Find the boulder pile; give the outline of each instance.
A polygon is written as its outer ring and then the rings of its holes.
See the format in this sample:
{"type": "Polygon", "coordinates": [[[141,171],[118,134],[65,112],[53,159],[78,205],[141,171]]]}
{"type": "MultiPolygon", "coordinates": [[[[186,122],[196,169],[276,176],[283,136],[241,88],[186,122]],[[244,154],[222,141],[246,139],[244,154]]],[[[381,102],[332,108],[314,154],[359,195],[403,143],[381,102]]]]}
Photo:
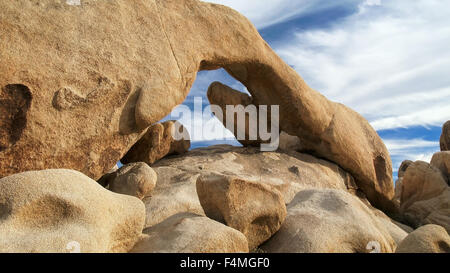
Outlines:
{"type": "MultiPolygon", "coordinates": [[[[361,253],[386,252],[449,252],[450,212],[450,183],[449,121],[445,124],[441,139],[441,152],[435,154],[431,163],[406,161],[400,168],[395,190],[390,156],[381,138],[362,116],[343,105],[332,102],[306,84],[301,77],[270,48],[247,18],[227,7],[195,0],[94,0],[71,6],[63,1],[0,0],[0,56],[0,252],[60,252],[209,253],[285,252],[304,253],[331,252],[361,253]],[[251,95],[241,93],[217,82],[209,86],[208,99],[226,112],[226,105],[280,106],[279,133],[280,149],[264,152],[257,147],[265,141],[258,139],[241,142],[244,147],[220,145],[190,150],[189,133],[175,121],[159,122],[186,99],[198,71],[223,68],[246,87],[251,95]]],[[[249,138],[251,116],[247,116],[241,133],[249,138]]]]}

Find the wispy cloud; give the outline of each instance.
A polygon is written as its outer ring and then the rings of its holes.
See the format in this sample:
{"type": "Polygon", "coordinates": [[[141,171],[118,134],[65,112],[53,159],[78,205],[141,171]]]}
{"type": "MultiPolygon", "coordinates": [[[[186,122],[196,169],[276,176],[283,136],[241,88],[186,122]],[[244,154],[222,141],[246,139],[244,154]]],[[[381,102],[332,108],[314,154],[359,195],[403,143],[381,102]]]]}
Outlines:
{"type": "MultiPolygon", "coordinates": [[[[395,171],[404,159],[429,161],[434,153],[440,149],[435,137],[430,138],[429,134],[437,135],[436,130],[418,133],[417,128],[441,126],[446,120],[450,120],[450,49],[450,1],[428,0],[348,0],[340,1],[318,0],[246,0],[208,0],[212,2],[227,5],[246,15],[258,28],[283,33],[268,41],[287,63],[293,66],[311,86],[333,100],[346,104],[365,116],[376,130],[383,132],[382,136],[391,154],[395,171]],[[337,9],[353,5],[355,12],[349,16],[333,21],[325,27],[302,28],[302,26],[289,28],[282,32],[283,24],[278,24],[294,18],[299,18],[335,8],[337,9]]],[[[201,96],[206,100],[205,96],[207,88],[211,82],[218,80],[241,91],[245,91],[244,87],[229,77],[223,70],[200,72],[186,104],[191,104],[193,96],[201,96]]],[[[221,134],[224,128],[216,118],[205,116],[196,118],[218,129],[212,131],[213,136],[221,134]]],[[[199,128],[200,123],[194,123],[192,128],[199,128]]],[[[204,141],[204,138],[194,138],[193,141],[204,141]]],[[[227,138],[233,137],[228,131],[227,138]]]]}
{"type": "Polygon", "coordinates": [[[257,28],[262,29],[266,27],[286,21],[290,19],[315,13],[341,5],[356,5],[363,2],[362,0],[342,0],[338,1],[322,0],[294,0],[296,1],[288,0],[202,0],[205,1],[225,5],[235,9],[243,14],[250,19],[257,28]]]}
{"type": "Polygon", "coordinates": [[[433,155],[436,151],[439,151],[439,142],[435,141],[431,141],[420,139],[409,139],[403,138],[401,139],[384,139],[384,143],[385,143],[391,155],[393,166],[394,172],[396,172],[404,160],[420,161],[430,162],[433,155]]]}
{"type": "Polygon", "coordinates": [[[411,1],[400,0],[394,1],[372,1],[361,4],[358,12],[334,24],[331,28],[294,33],[293,37],[286,37],[275,50],[301,74],[310,85],[333,100],[341,102],[353,108],[365,116],[377,130],[420,125],[440,125],[450,118],[450,52],[448,48],[450,41],[450,2],[446,1],[423,0],[411,1]]]}

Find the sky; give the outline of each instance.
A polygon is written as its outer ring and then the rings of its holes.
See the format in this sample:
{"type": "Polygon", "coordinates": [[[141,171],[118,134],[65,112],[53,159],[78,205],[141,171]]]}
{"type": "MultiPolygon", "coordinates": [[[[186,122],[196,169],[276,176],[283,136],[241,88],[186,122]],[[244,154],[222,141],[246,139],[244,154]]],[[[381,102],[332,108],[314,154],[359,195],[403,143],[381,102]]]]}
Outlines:
{"type": "MultiPolygon", "coordinates": [[[[308,84],[331,100],[345,104],[363,115],[377,131],[384,141],[391,154],[395,174],[403,159],[430,161],[432,155],[439,150],[439,139],[441,132],[441,127],[450,117],[450,0],[343,0],[339,1],[319,0],[208,0],[211,2],[226,5],[237,10],[246,16],[255,24],[262,36],[275,51],[304,78],[308,84]]],[[[210,83],[218,81],[245,92],[245,88],[222,70],[200,72],[188,98],[184,104],[193,109],[194,97],[203,97],[203,105],[207,106],[206,91],[210,83]]],[[[229,132],[226,139],[212,141],[202,136],[193,136],[193,148],[220,143],[238,144],[229,132]]],[[[224,131],[220,123],[209,114],[198,118],[224,131]]],[[[180,118],[181,123],[190,122],[185,118],[180,118]]]]}

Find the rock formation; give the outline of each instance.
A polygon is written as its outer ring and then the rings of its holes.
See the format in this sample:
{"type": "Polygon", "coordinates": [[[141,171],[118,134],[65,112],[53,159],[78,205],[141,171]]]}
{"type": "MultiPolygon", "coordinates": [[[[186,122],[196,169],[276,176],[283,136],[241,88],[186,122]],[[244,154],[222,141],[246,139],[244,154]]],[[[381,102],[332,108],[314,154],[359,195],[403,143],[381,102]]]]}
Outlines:
{"type": "Polygon", "coordinates": [[[215,175],[200,176],[197,182],[197,192],[206,216],[242,232],[247,238],[250,250],[255,249],[277,232],[281,226],[286,216],[286,208],[282,195],[275,189],[260,182],[253,182],[231,177],[215,175]]]}
{"type": "Polygon", "coordinates": [[[161,223],[145,230],[141,240],[137,243],[131,252],[140,253],[248,253],[248,244],[245,236],[238,231],[206,217],[188,213],[181,213],[173,216],[161,223]]]}
{"type": "MultiPolygon", "coordinates": [[[[392,212],[396,211],[394,203],[390,200],[394,197],[394,189],[392,181],[392,169],[390,158],[384,145],[377,134],[364,119],[341,104],[332,105],[326,110],[330,113],[336,113],[319,135],[312,134],[309,130],[299,133],[300,129],[289,130],[291,125],[286,123],[293,119],[292,115],[285,116],[283,112],[285,104],[281,104],[280,126],[283,131],[283,140],[280,140],[282,148],[290,147],[300,151],[306,151],[315,155],[326,158],[337,163],[355,177],[357,184],[367,196],[370,201],[377,206],[392,212]],[[349,128],[348,129],[352,136],[346,135],[341,124],[353,124],[361,130],[356,132],[349,128]],[[356,143],[368,146],[372,156],[371,163],[367,162],[367,156],[356,143]],[[346,149],[335,141],[338,139],[344,139],[344,135],[348,145],[346,149]],[[365,161],[364,168],[360,164],[365,161]],[[286,137],[291,135],[295,137],[286,137]]],[[[223,112],[223,117],[226,117],[226,105],[241,105],[246,106],[250,104],[259,105],[275,105],[274,101],[280,101],[272,95],[265,95],[271,98],[259,98],[259,89],[255,90],[251,97],[215,81],[208,89],[208,97],[211,103],[219,106],[223,112]]],[[[249,139],[251,124],[259,123],[259,116],[257,122],[249,123],[250,116],[246,115],[246,126],[234,132],[243,132],[247,140],[240,140],[241,144],[252,146],[258,145],[263,142],[259,140],[253,141],[249,139]]],[[[224,124],[227,125],[227,119],[223,118],[224,124]]],[[[312,113],[305,113],[306,116],[312,113]]],[[[269,115],[268,120],[272,120],[269,115]]],[[[237,129],[238,125],[233,125],[237,129]]]]}
{"type": "Polygon", "coordinates": [[[446,230],[440,226],[436,225],[427,225],[422,227],[421,227],[408,235],[400,244],[397,249],[395,253],[450,253],[450,237],[446,230]]]}
{"type": "Polygon", "coordinates": [[[418,227],[427,224],[435,224],[440,225],[450,231],[450,188],[447,183],[447,179],[439,169],[425,162],[417,161],[408,167],[403,177],[400,204],[400,211],[404,220],[414,227],[418,227]]]}
{"type": "Polygon", "coordinates": [[[450,151],[450,121],[447,121],[443,126],[442,133],[440,139],[440,145],[441,151],[450,151]]]}
{"type": "Polygon", "coordinates": [[[439,152],[434,154],[430,163],[433,166],[440,170],[442,174],[445,176],[450,186],[450,151],[446,151],[444,152],[439,152]]]}
{"type": "MultiPolygon", "coordinates": [[[[400,166],[395,192],[392,179],[392,163],[386,147],[376,132],[362,116],[343,105],[330,101],[307,85],[300,76],[271,49],[248,19],[228,7],[194,0],[103,0],[81,1],[81,5],[69,5],[63,1],[0,0],[0,252],[154,252],[191,253],[268,251],[276,252],[449,252],[450,212],[450,121],[444,125],[440,143],[442,152],[436,153],[430,163],[406,161],[400,166]],[[208,88],[208,100],[221,108],[227,125],[227,105],[279,107],[279,150],[263,153],[257,146],[267,142],[259,136],[249,139],[256,128],[249,121],[263,122],[262,116],[246,114],[246,124],[236,132],[245,148],[222,145],[188,151],[191,144],[187,130],[174,121],[158,123],[186,98],[199,71],[223,68],[246,87],[251,96],[216,82],[208,88]],[[119,169],[112,169],[120,159],[126,165],[119,169]],[[395,217],[400,223],[389,218],[385,213],[395,217]]],[[[275,123],[268,115],[268,129],[275,123]]]]}
{"type": "Polygon", "coordinates": [[[107,185],[109,190],[117,193],[124,194],[137,197],[137,198],[142,199],[146,196],[150,194],[155,187],[157,179],[157,175],[155,171],[145,163],[141,162],[126,165],[122,167],[118,170],[116,172],[110,173],[103,177],[102,183],[107,185]]]}
{"type": "Polygon", "coordinates": [[[67,168],[78,170],[97,180],[116,164],[147,128],[167,115],[186,98],[198,71],[224,68],[234,77],[245,85],[257,104],[280,105],[280,128],[291,135],[296,135],[313,153],[336,163],[352,174],[371,202],[378,207],[389,209],[394,195],[391,160],[385,146],[368,122],[358,114],[343,105],[331,102],[316,91],[312,90],[292,68],[281,60],[261,37],[256,29],[244,16],[227,7],[193,0],[112,1],[100,0],[83,3],[79,7],[51,0],[40,1],[38,5],[26,0],[0,2],[2,38],[0,44],[2,59],[0,66],[1,113],[7,113],[1,120],[0,174],[4,176],[32,169],[67,168]]]}
{"type": "Polygon", "coordinates": [[[127,153],[122,159],[122,163],[144,162],[152,166],[157,161],[169,155],[179,155],[189,151],[190,145],[189,134],[182,125],[173,121],[167,121],[167,122],[155,124],[149,128],[145,134],[127,153]],[[176,137],[174,137],[174,134],[181,134],[176,137]],[[175,131],[178,127],[179,132],[175,131]]]}
{"type": "Polygon", "coordinates": [[[324,160],[318,159],[306,154],[278,152],[261,153],[258,148],[242,148],[222,145],[196,149],[178,157],[164,159],[156,163],[153,167],[158,177],[157,185],[151,195],[143,200],[146,205],[147,216],[146,227],[150,227],[159,223],[171,216],[178,213],[187,212],[205,215],[197,195],[196,186],[197,179],[203,175],[218,174],[228,176],[233,176],[250,181],[264,183],[276,189],[282,193],[284,201],[287,205],[299,191],[316,188],[329,188],[345,190],[357,194],[359,191],[350,175],[336,165],[324,160]]]}
{"type": "Polygon", "coordinates": [[[140,200],[133,197],[112,193],[102,187],[95,181],[78,172],[70,170],[46,170],[27,172],[0,179],[0,252],[50,252],[63,253],[71,251],[88,252],[128,252],[138,240],[144,225],[145,217],[144,206],[140,200]]]}
{"type": "Polygon", "coordinates": [[[340,190],[324,189],[326,190],[308,190],[300,192],[288,206],[288,214],[284,223],[280,230],[266,243],[260,248],[270,253],[366,253],[370,252],[391,253],[396,249],[396,242],[405,238],[407,233],[388,220],[388,217],[379,212],[375,213],[373,208],[370,208],[353,195],[340,190]]]}

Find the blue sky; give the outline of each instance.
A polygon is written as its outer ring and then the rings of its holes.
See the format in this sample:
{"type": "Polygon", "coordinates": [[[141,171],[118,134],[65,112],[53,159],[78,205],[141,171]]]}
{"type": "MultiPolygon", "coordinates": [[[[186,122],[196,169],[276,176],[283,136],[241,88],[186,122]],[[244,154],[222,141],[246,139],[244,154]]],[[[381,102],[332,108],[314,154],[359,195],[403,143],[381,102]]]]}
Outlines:
{"type": "MultiPolygon", "coordinates": [[[[378,132],[385,142],[391,154],[395,172],[404,159],[429,161],[433,153],[439,150],[439,140],[442,124],[450,118],[450,0],[343,0],[339,1],[321,0],[210,0],[208,1],[229,6],[238,10],[253,22],[263,37],[279,55],[301,75],[309,85],[334,101],[341,102],[362,114],[378,132]]],[[[226,74],[222,69],[217,71],[200,72],[185,105],[192,107],[194,96],[202,96],[206,102],[206,90],[212,81],[220,81],[241,91],[245,91],[244,87],[226,74]]],[[[193,147],[205,146],[218,143],[236,143],[229,134],[230,139],[215,141],[193,138],[193,147]]],[[[219,123],[214,118],[210,117],[210,123],[219,123]]]]}

